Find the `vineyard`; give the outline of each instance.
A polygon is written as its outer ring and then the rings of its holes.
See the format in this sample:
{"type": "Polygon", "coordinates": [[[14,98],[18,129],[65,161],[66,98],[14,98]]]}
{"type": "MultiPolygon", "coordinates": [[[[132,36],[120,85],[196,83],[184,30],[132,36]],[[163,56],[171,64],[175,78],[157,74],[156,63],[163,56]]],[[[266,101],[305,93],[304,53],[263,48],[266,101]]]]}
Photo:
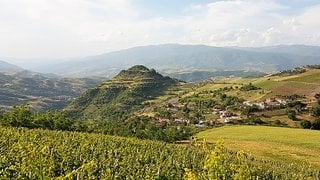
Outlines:
{"type": "Polygon", "coordinates": [[[185,147],[158,142],[129,138],[115,137],[105,135],[81,133],[41,130],[29,130],[21,128],[4,128],[0,126],[0,179],[4,178],[27,179],[46,179],[50,178],[73,179],[142,179],[180,179],[183,177],[185,168],[199,170],[201,166],[204,156],[203,152],[185,147]]]}
{"type": "Polygon", "coordinates": [[[162,142],[104,135],[74,132],[66,132],[58,131],[17,128],[0,127],[0,179],[117,179],[229,179],[304,179],[308,178],[315,179],[319,179],[319,170],[306,164],[293,164],[295,163],[282,164],[271,161],[258,160],[248,154],[241,152],[233,152],[224,148],[222,144],[215,146],[213,150],[207,144],[195,143],[195,146],[175,145],[162,142]]]}

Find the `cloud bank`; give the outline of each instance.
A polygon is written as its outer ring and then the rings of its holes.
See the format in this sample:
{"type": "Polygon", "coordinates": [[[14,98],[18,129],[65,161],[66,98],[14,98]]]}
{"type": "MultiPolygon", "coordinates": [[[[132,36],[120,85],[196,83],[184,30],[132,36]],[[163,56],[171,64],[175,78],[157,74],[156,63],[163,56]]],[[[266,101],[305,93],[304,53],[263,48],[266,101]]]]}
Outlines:
{"type": "Polygon", "coordinates": [[[147,10],[136,7],[137,0],[16,0],[0,0],[0,56],[24,58],[55,58],[93,55],[141,45],[171,43],[196,44],[203,44],[217,46],[262,46],[284,44],[297,44],[320,45],[320,3],[308,6],[298,10],[286,4],[281,4],[276,1],[256,0],[215,1],[207,4],[199,4],[195,1],[175,16],[163,17],[155,15],[147,18],[143,12],[147,10]]]}

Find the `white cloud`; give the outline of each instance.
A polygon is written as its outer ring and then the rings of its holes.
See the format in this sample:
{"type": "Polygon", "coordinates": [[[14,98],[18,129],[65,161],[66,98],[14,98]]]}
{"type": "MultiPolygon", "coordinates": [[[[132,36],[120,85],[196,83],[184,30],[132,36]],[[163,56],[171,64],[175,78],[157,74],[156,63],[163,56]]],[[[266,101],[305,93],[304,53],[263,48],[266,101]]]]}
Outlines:
{"type": "Polygon", "coordinates": [[[169,18],[156,17],[152,18],[141,17],[141,9],[137,9],[132,0],[17,0],[0,0],[0,56],[23,57],[60,57],[92,55],[109,51],[140,45],[170,43],[203,44],[221,46],[260,46],[280,44],[305,44],[320,45],[319,31],[320,27],[320,6],[311,6],[298,14],[286,13],[291,8],[272,1],[262,0],[246,0],[220,1],[204,5],[194,5],[187,7],[182,15],[169,18]]]}

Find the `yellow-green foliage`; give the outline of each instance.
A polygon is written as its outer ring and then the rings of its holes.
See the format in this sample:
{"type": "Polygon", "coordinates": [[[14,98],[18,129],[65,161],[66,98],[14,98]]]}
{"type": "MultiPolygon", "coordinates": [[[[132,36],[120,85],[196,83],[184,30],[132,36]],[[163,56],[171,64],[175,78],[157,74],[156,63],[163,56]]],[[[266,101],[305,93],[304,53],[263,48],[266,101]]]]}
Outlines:
{"type": "Polygon", "coordinates": [[[307,166],[292,164],[278,164],[273,162],[261,161],[257,161],[249,155],[240,151],[236,153],[231,152],[224,148],[221,143],[217,144],[212,152],[205,157],[205,151],[208,151],[208,144],[201,145],[203,150],[195,148],[150,141],[95,134],[68,132],[41,130],[29,130],[21,128],[5,128],[0,126],[0,179],[110,179],[181,179],[184,177],[191,179],[248,179],[252,178],[267,179],[305,179],[309,177],[315,178],[319,178],[319,172],[307,166]]]}
{"type": "Polygon", "coordinates": [[[201,180],[232,179],[237,180],[260,179],[319,179],[320,174],[318,170],[314,169],[310,166],[306,165],[289,163],[291,164],[278,164],[274,162],[270,161],[264,161],[258,160],[249,154],[242,152],[244,151],[231,152],[226,149],[223,144],[223,141],[218,141],[213,150],[214,151],[208,152],[208,153],[202,170],[197,172],[187,169],[185,174],[184,179],[189,180],[201,180]]]}
{"type": "Polygon", "coordinates": [[[186,172],[185,179],[191,180],[198,179],[249,179],[254,177],[254,171],[248,162],[248,155],[241,151],[237,152],[236,156],[233,155],[225,149],[223,145],[223,141],[219,141],[215,146],[213,151],[212,151],[207,155],[206,160],[203,167],[203,171],[197,174],[188,170],[186,172]]]}
{"type": "Polygon", "coordinates": [[[225,146],[230,149],[237,150],[243,150],[248,151],[259,157],[282,162],[308,162],[320,166],[320,160],[319,156],[320,152],[320,131],[301,129],[261,126],[226,126],[224,127],[211,129],[199,133],[196,137],[202,138],[206,138],[209,143],[214,143],[217,139],[223,138],[225,142],[225,146]]]}
{"type": "Polygon", "coordinates": [[[54,131],[42,130],[29,130],[21,128],[5,128],[0,126],[0,179],[48,179],[52,178],[67,179],[181,179],[185,173],[184,169],[187,168],[194,170],[199,170],[204,159],[204,152],[192,148],[172,145],[160,142],[152,141],[140,140],[132,138],[126,138],[96,134],[54,131]]]}

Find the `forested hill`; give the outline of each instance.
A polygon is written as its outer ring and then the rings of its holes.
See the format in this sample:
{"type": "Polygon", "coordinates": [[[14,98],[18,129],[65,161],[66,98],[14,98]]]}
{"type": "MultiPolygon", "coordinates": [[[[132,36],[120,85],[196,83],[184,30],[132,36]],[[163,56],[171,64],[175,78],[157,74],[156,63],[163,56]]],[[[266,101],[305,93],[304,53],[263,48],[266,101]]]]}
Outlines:
{"type": "Polygon", "coordinates": [[[158,73],[153,69],[149,69],[140,65],[136,65],[127,70],[123,70],[116,76],[110,80],[104,82],[97,87],[88,90],[70,104],[66,109],[66,110],[70,116],[80,118],[91,118],[97,120],[107,118],[112,118],[121,119],[129,116],[131,111],[141,108],[146,100],[152,99],[162,94],[165,90],[174,85],[179,83],[179,81],[168,77],[165,77],[158,73]]]}
{"type": "Polygon", "coordinates": [[[7,110],[15,106],[23,104],[30,104],[34,110],[39,111],[50,109],[61,109],[65,107],[74,98],[80,95],[85,89],[90,88],[95,86],[102,81],[100,78],[63,78],[55,75],[41,74],[29,71],[20,71],[15,73],[11,71],[11,74],[5,73],[0,73],[0,109],[7,110]]]}

